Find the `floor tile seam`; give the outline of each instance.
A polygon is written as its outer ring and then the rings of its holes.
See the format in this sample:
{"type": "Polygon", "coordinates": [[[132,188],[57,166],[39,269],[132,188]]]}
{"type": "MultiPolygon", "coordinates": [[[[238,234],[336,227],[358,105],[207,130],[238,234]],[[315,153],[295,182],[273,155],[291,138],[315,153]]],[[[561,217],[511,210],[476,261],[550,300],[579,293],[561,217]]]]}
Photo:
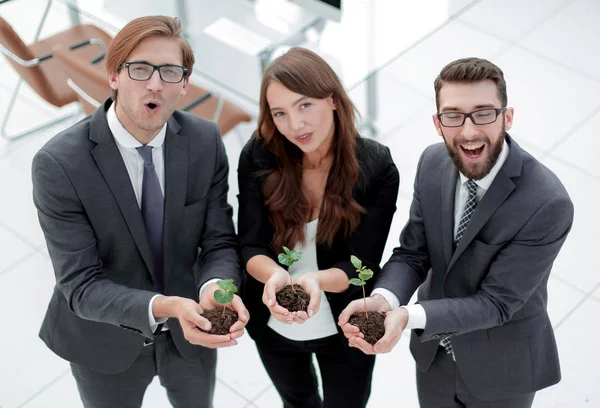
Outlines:
{"type": "Polygon", "coordinates": [[[517,44],[519,43],[533,32],[542,26],[553,18],[561,11],[577,1],[581,0],[567,0],[558,6],[539,21],[531,26],[520,35],[514,39],[509,39],[497,34],[490,32],[485,29],[463,19],[459,17],[458,22],[472,29],[477,30],[485,34],[508,43],[517,44]]]}
{"type": "Polygon", "coordinates": [[[600,105],[593,110],[585,117],[579,121],[576,125],[566,132],[560,139],[553,143],[549,149],[545,151],[547,155],[552,153],[553,151],[557,149],[567,141],[578,131],[582,128],[589,122],[597,115],[600,114],[600,105]]]}
{"type": "Polygon", "coordinates": [[[537,58],[544,60],[562,69],[594,83],[596,84],[600,84],[600,77],[596,77],[584,72],[577,69],[549,56],[525,46],[519,43],[515,43],[514,47],[537,58]]]}
{"type": "Polygon", "coordinates": [[[24,408],[28,404],[34,400],[40,395],[53,386],[65,377],[72,371],[68,368],[36,392],[24,401],[15,408],[24,408]]]}
{"type": "Polygon", "coordinates": [[[467,28],[493,38],[505,44],[503,46],[512,46],[516,45],[516,41],[502,36],[496,33],[489,31],[486,29],[476,25],[466,20],[460,18],[455,22],[467,28]]]}
{"type": "Polygon", "coordinates": [[[588,292],[581,288],[570,282],[564,278],[552,273],[549,278],[556,280],[565,285],[575,290],[581,294],[585,296],[588,292]]]}
{"type": "Polygon", "coordinates": [[[0,226],[4,228],[14,235],[27,246],[35,251],[36,251],[41,247],[38,245],[36,245],[16,230],[9,225],[4,222],[0,220],[0,226]]]}
{"type": "Polygon", "coordinates": [[[592,290],[585,295],[563,318],[559,320],[559,321],[553,328],[555,331],[572,315],[580,308],[582,304],[584,304],[587,300],[591,299],[595,301],[598,301],[591,295],[600,287],[600,283],[599,283],[594,286],[592,290]]]}
{"type": "Polygon", "coordinates": [[[579,166],[556,155],[545,151],[539,157],[539,161],[543,161],[547,159],[551,159],[556,161],[571,169],[576,171],[596,181],[600,182],[600,176],[592,173],[586,169],[579,166]]]}
{"type": "Polygon", "coordinates": [[[275,387],[271,384],[270,384],[266,387],[253,398],[244,408],[260,408],[259,405],[258,405],[254,403],[272,389],[275,387]]]}
{"type": "Polygon", "coordinates": [[[244,402],[244,404],[246,404],[252,401],[251,398],[248,397],[244,395],[239,391],[227,384],[225,379],[217,377],[217,381],[219,381],[219,383],[237,396],[241,398],[244,402]]]}
{"type": "Polygon", "coordinates": [[[368,74],[368,75],[357,83],[348,88],[347,91],[350,92],[361,85],[373,76],[379,74],[384,69],[409,52],[414,49],[451,23],[457,20],[460,16],[483,0],[476,0],[450,16],[439,25],[428,32],[423,36],[381,65],[368,74]]]}
{"type": "Polygon", "coordinates": [[[34,256],[38,254],[38,252],[36,251],[30,251],[25,255],[2,270],[0,270],[0,279],[2,279],[2,277],[6,276],[13,270],[34,256]]]}

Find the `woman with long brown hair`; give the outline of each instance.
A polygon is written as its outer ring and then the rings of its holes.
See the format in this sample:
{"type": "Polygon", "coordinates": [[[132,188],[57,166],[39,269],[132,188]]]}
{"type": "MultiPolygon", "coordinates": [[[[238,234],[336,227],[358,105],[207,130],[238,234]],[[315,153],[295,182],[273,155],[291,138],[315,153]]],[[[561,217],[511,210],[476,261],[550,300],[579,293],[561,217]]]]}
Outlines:
{"type": "Polygon", "coordinates": [[[337,324],[337,317],[349,302],[362,296],[362,290],[348,285],[348,279],[358,276],[350,260],[352,254],[377,273],[395,209],[400,178],[388,148],[372,140],[359,137],[355,123],[355,109],[337,76],[326,62],[316,54],[303,48],[293,48],[269,65],[264,75],[261,88],[258,129],[242,151],[238,166],[239,204],[238,228],[242,259],[247,272],[242,295],[251,315],[248,330],[255,341],[262,361],[286,407],[364,407],[369,397],[374,359],[348,347],[348,343],[337,324]],[[302,258],[289,269],[292,277],[310,296],[307,312],[290,312],[277,303],[275,293],[290,283],[290,275],[276,260],[283,246],[302,252],[302,258]],[[318,360],[323,386],[323,402],[319,395],[315,370],[311,359],[314,354],[318,360]]]}

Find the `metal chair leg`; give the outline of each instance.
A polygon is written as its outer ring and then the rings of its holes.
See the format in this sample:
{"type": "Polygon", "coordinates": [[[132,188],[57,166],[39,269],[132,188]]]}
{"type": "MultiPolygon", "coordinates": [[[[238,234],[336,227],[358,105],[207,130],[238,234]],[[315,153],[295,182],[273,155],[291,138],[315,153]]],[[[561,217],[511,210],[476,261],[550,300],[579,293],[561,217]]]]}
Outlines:
{"type": "MultiPolygon", "coordinates": [[[[2,125],[0,131],[0,136],[6,140],[11,141],[19,138],[50,127],[65,120],[73,117],[80,113],[78,112],[72,113],[52,120],[39,126],[31,128],[17,134],[9,135],[6,131],[9,119],[17,99],[18,94],[23,81],[20,77],[13,92],[2,122],[2,125]]],[[[48,0],[43,14],[34,37],[34,42],[38,40],[50,10],[53,0],[48,0]]]]}
{"type": "MultiPolygon", "coordinates": [[[[7,113],[4,118],[0,132],[0,136],[4,139],[8,141],[13,141],[22,137],[27,136],[42,130],[49,128],[62,122],[75,117],[81,114],[82,110],[78,108],[75,112],[71,112],[67,114],[53,119],[40,125],[30,128],[24,130],[20,132],[13,134],[9,134],[6,129],[8,122],[9,117],[11,112],[14,105],[12,100],[11,103],[8,107],[7,113]]],[[[15,96],[13,99],[16,99],[16,93],[15,96]]]]}

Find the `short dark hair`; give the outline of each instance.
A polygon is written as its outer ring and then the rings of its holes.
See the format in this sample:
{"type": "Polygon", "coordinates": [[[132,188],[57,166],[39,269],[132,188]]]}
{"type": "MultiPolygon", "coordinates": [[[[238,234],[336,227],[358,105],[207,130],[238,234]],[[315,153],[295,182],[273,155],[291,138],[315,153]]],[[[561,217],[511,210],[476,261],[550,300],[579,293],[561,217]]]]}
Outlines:
{"type": "Polygon", "coordinates": [[[503,72],[500,68],[488,60],[475,57],[459,59],[448,64],[443,68],[434,82],[436,101],[436,106],[439,112],[439,93],[444,83],[454,82],[463,83],[471,83],[486,80],[491,80],[495,82],[498,92],[498,96],[501,102],[502,107],[506,107],[508,102],[506,84],[503,72]]]}

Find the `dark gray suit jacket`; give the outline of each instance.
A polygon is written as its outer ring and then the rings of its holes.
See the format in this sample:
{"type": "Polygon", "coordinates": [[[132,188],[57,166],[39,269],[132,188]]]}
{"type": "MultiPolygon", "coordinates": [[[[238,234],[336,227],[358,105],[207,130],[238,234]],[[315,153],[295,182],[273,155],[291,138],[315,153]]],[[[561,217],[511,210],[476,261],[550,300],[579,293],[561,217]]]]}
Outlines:
{"type": "Polygon", "coordinates": [[[430,146],[423,154],[419,162],[409,220],[401,234],[400,244],[382,271],[375,286],[392,290],[404,305],[419,286],[418,300],[426,312],[426,329],[412,331],[411,351],[420,370],[427,371],[434,357],[441,336],[451,335],[457,367],[471,392],[480,399],[498,399],[535,391],[560,381],[560,370],[554,334],[547,313],[547,283],[552,265],[572,226],[573,205],[564,187],[554,174],[521,148],[507,135],[510,151],[504,164],[476,209],[458,247],[453,249],[454,206],[455,190],[458,174],[443,143],[430,146]]]}
{"type": "MultiPolygon", "coordinates": [[[[92,115],[54,137],[34,157],[32,170],[34,199],[56,276],[56,284],[40,333],[42,340],[57,354],[67,360],[106,373],[122,372],[131,365],[140,352],[144,339],[153,337],[148,316],[149,301],[154,295],[152,260],[143,220],[126,168],[107,123],[106,112],[110,104],[110,99],[92,115]]],[[[166,294],[198,300],[198,291],[202,284],[212,278],[232,278],[239,282],[240,272],[231,208],[227,202],[228,180],[228,161],[217,126],[213,123],[187,113],[176,111],[168,121],[164,148],[165,170],[164,272],[166,294]]],[[[189,359],[201,359],[207,349],[192,345],[184,339],[177,318],[168,320],[175,344],[182,355],[189,359]]]]}

